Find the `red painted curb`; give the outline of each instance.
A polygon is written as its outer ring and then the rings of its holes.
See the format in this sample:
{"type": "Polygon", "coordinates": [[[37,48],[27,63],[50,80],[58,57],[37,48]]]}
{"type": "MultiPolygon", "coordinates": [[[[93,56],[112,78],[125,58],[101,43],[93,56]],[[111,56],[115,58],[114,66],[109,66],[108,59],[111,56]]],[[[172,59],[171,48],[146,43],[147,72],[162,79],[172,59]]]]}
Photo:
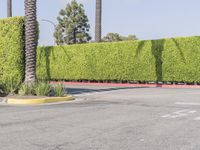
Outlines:
{"type": "Polygon", "coordinates": [[[121,87],[152,87],[167,88],[200,88],[200,85],[171,85],[161,84],[163,85],[159,84],[137,84],[121,83],[93,83],[87,82],[89,83],[83,82],[61,82],[53,81],[49,83],[52,84],[57,84],[72,85],[83,85],[98,86],[106,86],[121,87]]]}

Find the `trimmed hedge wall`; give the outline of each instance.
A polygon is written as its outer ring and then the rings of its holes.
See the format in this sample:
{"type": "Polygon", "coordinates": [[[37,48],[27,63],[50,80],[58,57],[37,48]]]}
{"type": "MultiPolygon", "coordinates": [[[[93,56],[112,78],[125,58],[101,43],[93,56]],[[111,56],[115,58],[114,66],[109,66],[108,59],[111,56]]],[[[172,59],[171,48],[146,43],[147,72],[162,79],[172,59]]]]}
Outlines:
{"type": "MultiPolygon", "coordinates": [[[[38,47],[37,55],[37,74],[39,79],[64,80],[94,80],[98,81],[102,80],[125,81],[155,81],[188,82],[200,82],[200,37],[188,37],[184,38],[176,38],[156,40],[136,41],[132,41],[112,43],[97,43],[66,46],[44,47],[38,47]]],[[[0,19],[0,85],[8,84],[12,80],[13,84],[18,84],[23,80],[24,76],[24,17],[12,17],[14,18],[0,19]]]]}
{"type": "Polygon", "coordinates": [[[24,61],[24,52],[23,54],[24,46],[24,18],[20,17],[12,17],[14,18],[0,19],[0,85],[5,85],[11,82],[14,84],[17,84],[21,82],[24,76],[24,65],[23,67],[24,61]]]}
{"type": "Polygon", "coordinates": [[[176,38],[156,40],[122,42],[112,43],[96,43],[79,45],[48,47],[38,47],[37,70],[38,77],[42,79],[47,78],[53,80],[97,80],[140,81],[166,81],[189,82],[200,82],[200,37],[188,37],[184,38],[176,38]]]}

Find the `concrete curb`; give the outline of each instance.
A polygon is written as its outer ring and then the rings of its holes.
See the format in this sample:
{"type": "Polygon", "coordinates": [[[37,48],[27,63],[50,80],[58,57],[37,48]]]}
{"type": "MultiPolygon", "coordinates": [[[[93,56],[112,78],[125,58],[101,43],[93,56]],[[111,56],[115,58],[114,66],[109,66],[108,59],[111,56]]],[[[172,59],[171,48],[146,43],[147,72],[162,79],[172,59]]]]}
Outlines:
{"type": "Polygon", "coordinates": [[[83,85],[96,86],[106,86],[121,87],[148,87],[146,88],[150,87],[148,88],[153,87],[168,88],[198,88],[196,89],[200,88],[200,85],[175,85],[159,84],[137,84],[121,83],[93,83],[87,82],[89,83],[81,82],[59,82],[53,81],[49,83],[52,84],[57,84],[72,85],[81,85],[79,86],[83,85]]]}
{"type": "Polygon", "coordinates": [[[7,100],[7,104],[20,105],[33,105],[40,104],[53,103],[62,102],[75,100],[75,98],[71,96],[68,96],[64,97],[55,97],[39,98],[26,99],[14,98],[8,98],[7,100]]]}

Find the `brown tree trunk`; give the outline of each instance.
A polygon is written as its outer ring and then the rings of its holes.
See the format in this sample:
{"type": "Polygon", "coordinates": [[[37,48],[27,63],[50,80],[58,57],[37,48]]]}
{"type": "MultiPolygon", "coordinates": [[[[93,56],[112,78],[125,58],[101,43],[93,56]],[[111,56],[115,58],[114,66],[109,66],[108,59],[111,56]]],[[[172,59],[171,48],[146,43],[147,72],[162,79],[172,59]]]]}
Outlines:
{"type": "Polygon", "coordinates": [[[36,80],[36,52],[38,36],[37,29],[37,25],[36,4],[37,0],[25,0],[25,83],[30,84],[34,84],[36,80]]]}
{"type": "Polygon", "coordinates": [[[95,25],[95,42],[100,42],[101,40],[101,30],[102,26],[101,28],[102,16],[102,0],[96,0],[96,16],[95,20],[96,18],[95,25]]]}
{"type": "Polygon", "coordinates": [[[74,29],[73,34],[73,44],[76,44],[77,40],[76,42],[76,29],[74,29]]]}
{"type": "Polygon", "coordinates": [[[7,0],[7,17],[12,17],[12,0],[7,0]]]}

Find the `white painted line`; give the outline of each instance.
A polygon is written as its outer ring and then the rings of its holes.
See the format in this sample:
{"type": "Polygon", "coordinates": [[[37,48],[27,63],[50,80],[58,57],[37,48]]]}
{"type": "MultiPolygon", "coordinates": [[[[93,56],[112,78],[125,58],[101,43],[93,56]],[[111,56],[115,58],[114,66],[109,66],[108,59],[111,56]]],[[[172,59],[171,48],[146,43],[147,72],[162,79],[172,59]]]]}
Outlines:
{"type": "Polygon", "coordinates": [[[187,102],[189,103],[183,102],[177,102],[174,104],[179,105],[187,105],[200,106],[200,103],[191,103],[187,102]]]}
{"type": "Polygon", "coordinates": [[[170,115],[171,114],[167,114],[165,115],[160,117],[164,118],[168,118],[170,115]]]}
{"type": "Polygon", "coordinates": [[[200,117],[198,117],[194,118],[195,121],[199,121],[200,119],[200,117]]]}
{"type": "Polygon", "coordinates": [[[197,112],[196,110],[191,110],[183,109],[185,110],[181,110],[170,113],[172,114],[167,114],[160,117],[165,118],[172,118],[172,119],[176,118],[185,117],[189,115],[189,114],[193,114],[197,112]]]}
{"type": "Polygon", "coordinates": [[[187,112],[191,114],[198,112],[194,110],[192,111],[187,112]]]}
{"type": "Polygon", "coordinates": [[[142,142],[146,141],[144,139],[140,139],[141,143],[142,142]]]}

